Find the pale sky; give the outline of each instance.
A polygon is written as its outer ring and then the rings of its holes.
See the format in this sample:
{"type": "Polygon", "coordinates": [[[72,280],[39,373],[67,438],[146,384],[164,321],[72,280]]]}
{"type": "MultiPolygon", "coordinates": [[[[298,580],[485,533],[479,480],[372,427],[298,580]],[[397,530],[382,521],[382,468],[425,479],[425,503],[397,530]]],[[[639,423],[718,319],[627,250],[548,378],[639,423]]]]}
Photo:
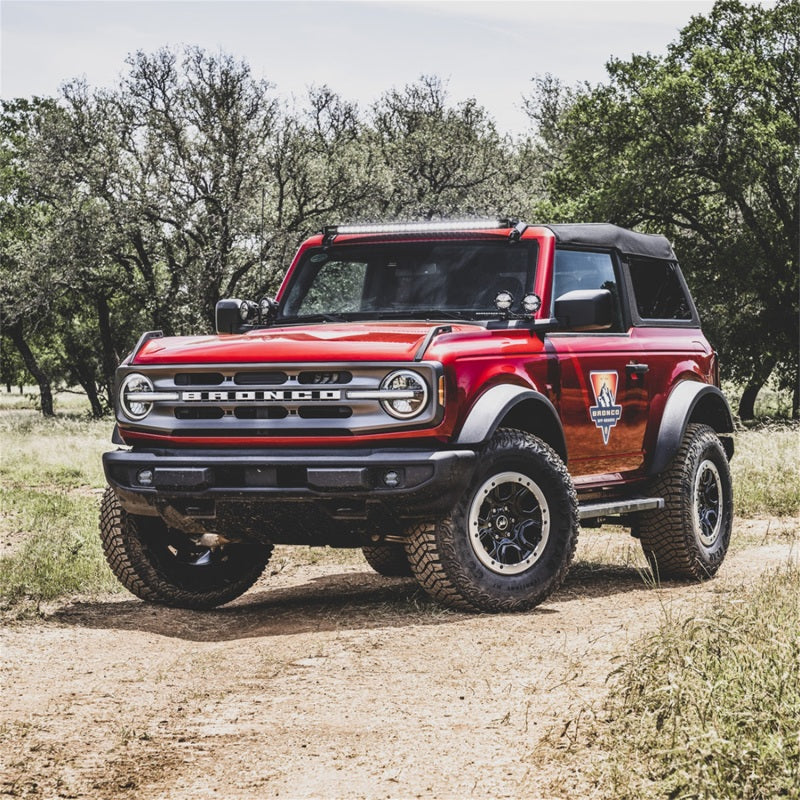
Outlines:
{"type": "Polygon", "coordinates": [[[111,86],[124,70],[125,56],[140,49],[150,52],[164,45],[197,45],[212,51],[222,50],[247,61],[256,75],[272,82],[281,94],[302,99],[308,86],[326,84],[345,98],[366,107],[388,88],[399,88],[425,74],[436,74],[447,82],[452,102],[475,97],[491,114],[502,132],[520,133],[528,125],[520,103],[534,75],[550,72],[570,84],[585,80],[595,84],[606,79],[604,65],[610,56],[626,58],[635,53],[662,53],[693,15],[708,13],[714,3],[703,0],[560,0],[503,2],[396,2],[319,0],[315,2],[272,0],[1,0],[0,5],[1,50],[0,94],[5,98],[56,94],[62,82],[84,76],[91,86],[111,86]]]}

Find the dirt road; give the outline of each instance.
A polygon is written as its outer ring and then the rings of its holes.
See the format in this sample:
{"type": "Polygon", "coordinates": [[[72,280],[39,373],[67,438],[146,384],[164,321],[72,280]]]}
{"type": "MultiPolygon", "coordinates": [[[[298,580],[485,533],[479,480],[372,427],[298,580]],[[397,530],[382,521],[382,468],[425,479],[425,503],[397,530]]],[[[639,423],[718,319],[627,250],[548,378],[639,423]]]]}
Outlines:
{"type": "Polygon", "coordinates": [[[666,606],[679,613],[700,613],[712,597],[796,556],[794,523],[737,521],[753,544],[730,554],[718,579],[705,584],[652,587],[643,580],[638,546],[622,534],[586,532],[577,562],[561,590],[544,605],[527,614],[491,616],[448,612],[429,602],[410,580],[380,578],[355,560],[295,566],[283,550],[272,563],[285,567],[229,606],[211,613],[183,612],[146,605],[125,595],[81,601],[50,609],[44,619],[7,625],[0,640],[0,796],[56,798],[143,798],[251,800],[255,798],[551,797],[558,777],[542,754],[603,702],[607,677],[628,643],[657,624],[666,606]]]}

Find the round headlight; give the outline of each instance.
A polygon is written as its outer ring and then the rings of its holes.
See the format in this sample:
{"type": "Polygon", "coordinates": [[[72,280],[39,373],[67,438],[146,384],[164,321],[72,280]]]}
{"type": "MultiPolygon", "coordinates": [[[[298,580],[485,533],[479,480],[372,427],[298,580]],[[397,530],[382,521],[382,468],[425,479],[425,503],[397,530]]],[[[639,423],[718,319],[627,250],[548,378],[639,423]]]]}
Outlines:
{"type": "Polygon", "coordinates": [[[250,307],[248,301],[241,301],[239,308],[239,313],[240,319],[244,322],[246,322],[250,313],[250,307]]]}
{"type": "Polygon", "coordinates": [[[428,397],[428,389],[424,380],[418,373],[407,370],[400,370],[389,374],[382,382],[381,389],[385,391],[396,393],[396,398],[385,398],[381,401],[384,409],[392,416],[399,419],[410,419],[421,413],[426,408],[428,397]]]}
{"type": "Polygon", "coordinates": [[[149,414],[153,407],[152,403],[136,399],[136,393],[152,393],[154,388],[152,381],[144,375],[137,373],[130,373],[124,379],[120,388],[119,397],[121,409],[126,416],[134,420],[141,420],[149,414]]]}

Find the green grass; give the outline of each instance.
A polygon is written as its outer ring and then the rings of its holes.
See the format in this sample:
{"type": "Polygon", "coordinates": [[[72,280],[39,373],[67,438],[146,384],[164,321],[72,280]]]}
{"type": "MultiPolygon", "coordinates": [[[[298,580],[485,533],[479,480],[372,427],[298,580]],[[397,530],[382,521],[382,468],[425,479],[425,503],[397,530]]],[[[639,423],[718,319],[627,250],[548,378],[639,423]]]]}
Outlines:
{"type": "Polygon", "coordinates": [[[69,490],[85,487],[101,487],[105,485],[101,461],[102,453],[115,447],[110,441],[113,424],[110,420],[93,421],[83,417],[58,416],[47,420],[35,412],[0,412],[0,435],[2,439],[2,457],[0,461],[0,486],[7,488],[51,488],[69,490]]]}
{"type": "MultiPolygon", "coordinates": [[[[20,394],[18,387],[13,387],[10,393],[3,387],[0,391],[0,411],[17,410],[38,410],[40,406],[40,394],[37,386],[25,386],[20,394]]],[[[77,389],[56,389],[53,393],[54,408],[57,414],[90,415],[90,405],[85,393],[77,389]]]]}
{"type": "Polygon", "coordinates": [[[61,416],[46,420],[34,411],[5,411],[0,414],[0,435],[2,439],[2,457],[0,461],[0,537],[5,555],[0,560],[0,608],[30,605],[74,594],[116,591],[119,586],[104,561],[97,532],[99,492],[105,484],[101,462],[101,453],[113,447],[110,441],[112,423],[108,421],[91,421],[84,417],[61,416]]]}
{"type": "Polygon", "coordinates": [[[797,516],[800,512],[800,426],[795,424],[776,426],[769,426],[741,431],[736,435],[736,450],[731,466],[734,483],[735,510],[739,516],[750,517],[759,515],[782,516],[797,516]]]}
{"type": "Polygon", "coordinates": [[[0,610],[27,602],[36,604],[67,595],[114,591],[119,587],[104,560],[97,531],[98,497],[73,497],[62,491],[3,489],[2,494],[3,522],[21,530],[27,534],[14,554],[0,559],[0,610]]]}
{"type": "Polygon", "coordinates": [[[771,798],[800,798],[800,569],[787,566],[755,583],[718,599],[703,617],[680,621],[668,618],[657,632],[636,643],[615,678],[615,685],[603,715],[589,736],[592,762],[599,765],[591,783],[602,788],[601,796],[623,800],[645,798],[713,798],[717,800],[757,800],[771,798]]]}

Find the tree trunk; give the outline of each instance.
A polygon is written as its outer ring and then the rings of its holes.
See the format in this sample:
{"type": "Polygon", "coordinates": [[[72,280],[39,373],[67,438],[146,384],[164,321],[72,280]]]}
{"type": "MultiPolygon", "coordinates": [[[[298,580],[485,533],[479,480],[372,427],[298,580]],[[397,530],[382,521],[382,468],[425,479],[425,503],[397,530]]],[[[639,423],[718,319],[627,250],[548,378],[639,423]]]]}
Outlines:
{"type": "Polygon", "coordinates": [[[753,420],[755,417],[755,402],[760,391],[769,379],[776,365],[776,358],[770,357],[758,364],[755,371],[751,373],[747,384],[740,400],[738,412],[741,420],[753,420]]]}
{"type": "Polygon", "coordinates": [[[78,382],[85,392],[90,403],[91,413],[92,417],[96,419],[103,417],[105,412],[105,407],[99,395],[94,373],[92,369],[88,368],[82,364],[76,366],[73,364],[70,368],[71,377],[78,382]]]}
{"type": "Polygon", "coordinates": [[[755,418],[754,407],[757,396],[760,390],[764,386],[764,381],[757,379],[753,379],[746,386],[740,400],[738,410],[739,417],[743,420],[751,420],[755,418]]]}
{"type": "Polygon", "coordinates": [[[105,413],[105,408],[100,399],[95,382],[93,380],[83,381],[81,379],[80,383],[85,392],[90,403],[91,412],[91,416],[96,419],[102,418],[105,413]]]}
{"type": "Polygon", "coordinates": [[[40,366],[34,354],[26,342],[22,327],[22,323],[18,321],[6,329],[8,334],[21,356],[26,367],[39,386],[42,415],[48,417],[55,416],[54,411],[51,383],[49,377],[40,366]]]}
{"type": "Polygon", "coordinates": [[[116,367],[119,359],[114,347],[110,318],[110,313],[107,296],[99,296],[96,300],[96,304],[102,352],[103,383],[106,395],[106,400],[110,404],[112,400],[113,388],[116,367]]]}

